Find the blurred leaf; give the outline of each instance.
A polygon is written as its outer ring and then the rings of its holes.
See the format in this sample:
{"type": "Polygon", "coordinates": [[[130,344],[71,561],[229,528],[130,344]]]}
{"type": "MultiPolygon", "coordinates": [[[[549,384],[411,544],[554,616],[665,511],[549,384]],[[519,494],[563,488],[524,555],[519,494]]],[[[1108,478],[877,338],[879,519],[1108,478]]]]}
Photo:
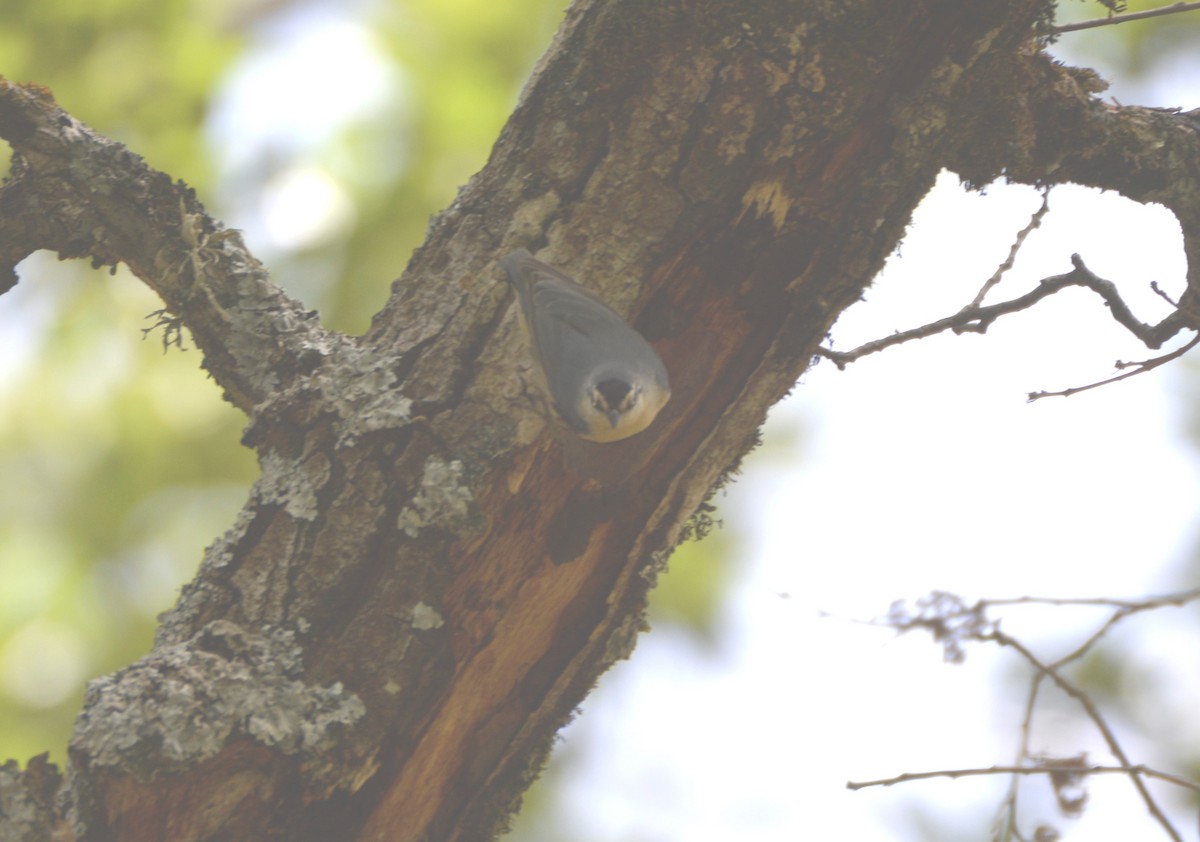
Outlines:
{"type": "Polygon", "coordinates": [[[668,622],[688,628],[704,646],[711,646],[717,642],[719,627],[719,608],[733,579],[735,554],[742,543],[718,523],[706,538],[682,543],[672,555],[667,572],[660,576],[656,587],[650,594],[650,609],[653,622],[668,622]]]}

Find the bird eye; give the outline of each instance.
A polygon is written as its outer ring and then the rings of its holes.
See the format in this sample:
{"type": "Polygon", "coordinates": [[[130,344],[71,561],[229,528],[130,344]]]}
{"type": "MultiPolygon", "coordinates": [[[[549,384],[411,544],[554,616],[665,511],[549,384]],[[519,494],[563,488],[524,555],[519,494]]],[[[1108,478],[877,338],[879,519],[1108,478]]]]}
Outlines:
{"type": "Polygon", "coordinates": [[[609,378],[592,385],[589,396],[594,408],[604,414],[615,411],[619,413],[626,413],[636,402],[639,388],[622,379],[609,378]]]}

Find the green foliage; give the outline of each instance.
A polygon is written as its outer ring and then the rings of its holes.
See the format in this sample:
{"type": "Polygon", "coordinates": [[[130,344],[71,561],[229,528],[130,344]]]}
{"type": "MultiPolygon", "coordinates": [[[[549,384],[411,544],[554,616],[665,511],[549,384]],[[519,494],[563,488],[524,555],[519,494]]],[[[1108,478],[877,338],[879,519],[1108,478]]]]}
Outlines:
{"type": "Polygon", "coordinates": [[[681,625],[693,633],[698,641],[709,646],[717,643],[719,609],[736,573],[735,554],[740,542],[716,521],[703,540],[694,540],[681,544],[672,555],[668,570],[660,575],[650,600],[652,623],[664,621],[681,625]]]}
{"type": "Polygon", "coordinates": [[[203,139],[197,128],[206,111],[212,88],[239,48],[241,39],[217,20],[219,5],[185,0],[106,0],[51,0],[47,2],[0,0],[0,72],[17,81],[34,81],[51,89],[61,104],[78,117],[141,153],[155,166],[169,169],[173,175],[201,185],[208,176],[203,139]]]}
{"type": "Polygon", "coordinates": [[[497,3],[490,0],[416,0],[386,7],[373,25],[383,53],[399,73],[398,94],[384,103],[382,111],[365,116],[359,124],[349,126],[331,143],[330,156],[358,163],[360,220],[348,237],[334,247],[345,281],[330,289],[328,299],[318,303],[326,325],[351,332],[362,332],[383,302],[390,283],[403,269],[413,248],[422,241],[429,218],[451,202],[460,186],[485,164],[490,147],[511,112],[526,76],[556,27],[563,4],[560,0],[532,0],[520,3],[497,3]]]}

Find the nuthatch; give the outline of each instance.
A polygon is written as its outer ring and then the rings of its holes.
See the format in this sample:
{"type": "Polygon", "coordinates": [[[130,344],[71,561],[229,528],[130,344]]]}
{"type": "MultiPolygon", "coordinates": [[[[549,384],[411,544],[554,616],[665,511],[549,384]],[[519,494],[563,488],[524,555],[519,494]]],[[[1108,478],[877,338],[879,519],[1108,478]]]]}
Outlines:
{"type": "Polygon", "coordinates": [[[597,442],[613,442],[633,436],[648,427],[671,395],[665,366],[651,345],[599,297],[563,273],[533,258],[526,249],[519,249],[499,261],[519,299],[523,319],[531,341],[533,355],[555,407],[566,425],[582,438],[597,442]]]}

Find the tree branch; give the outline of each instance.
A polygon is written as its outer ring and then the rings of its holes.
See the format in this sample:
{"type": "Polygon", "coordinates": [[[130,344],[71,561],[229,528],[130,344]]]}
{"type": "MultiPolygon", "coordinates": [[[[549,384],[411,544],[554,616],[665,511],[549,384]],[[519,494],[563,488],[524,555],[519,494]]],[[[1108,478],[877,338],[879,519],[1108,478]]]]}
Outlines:
{"type": "Polygon", "coordinates": [[[1058,396],[1065,397],[1113,383],[1135,376],[1146,373],[1158,367],[1183,356],[1200,342],[1200,333],[1186,344],[1166,354],[1153,358],[1136,362],[1117,361],[1115,367],[1119,369],[1126,368],[1134,369],[1100,381],[1078,387],[1071,387],[1063,390],[1030,392],[1026,398],[1031,402],[1042,398],[1058,396]]]}
{"type": "Polygon", "coordinates": [[[1052,775],[1060,773],[1066,768],[1073,774],[1084,776],[1107,774],[1141,775],[1162,780],[1192,791],[1200,792],[1200,784],[1169,773],[1163,772],[1141,764],[1133,766],[1115,765],[1111,766],[1105,765],[1064,766],[1050,761],[1041,766],[999,765],[983,768],[951,769],[904,773],[891,777],[865,781],[847,781],[846,788],[855,791],[871,787],[881,786],[885,787],[913,781],[937,778],[956,778],[997,775],[1031,776],[1052,775]]]}
{"type": "MultiPolygon", "coordinates": [[[[955,314],[922,326],[868,342],[850,351],[840,352],[821,347],[817,354],[833,361],[840,369],[862,357],[902,343],[931,336],[948,331],[984,333],[998,317],[1030,308],[1039,301],[1068,287],[1081,286],[1092,290],[1103,298],[1114,319],[1149,347],[1156,348],[1189,325],[1179,310],[1154,326],[1140,322],[1121,298],[1115,284],[1097,276],[1086,267],[1078,254],[1071,257],[1074,268],[1071,272],[1043,279],[1033,290],[1014,299],[992,305],[980,306],[974,303],[955,314]]],[[[1159,360],[1145,362],[1150,368],[1181,355],[1191,344],[1159,360]]],[[[984,287],[976,301],[994,284],[994,275],[984,287]]]]}
{"type": "Polygon", "coordinates": [[[1200,588],[1139,599],[1121,599],[1105,597],[1078,597],[1072,598],[1027,596],[1007,598],[985,598],[978,601],[983,608],[1017,605],[1086,606],[1111,607],[1119,609],[1114,615],[1122,618],[1131,614],[1163,607],[1181,607],[1200,599],[1200,588]]]}
{"type": "Polygon", "coordinates": [[[136,276],[159,294],[165,304],[164,313],[186,325],[205,356],[204,364],[235,405],[247,412],[296,377],[298,365],[311,364],[312,349],[335,344],[309,313],[270,282],[266,271],[246,248],[238,232],[223,228],[205,212],[191,189],[146,166],[143,160],[117,143],[99,135],[61,109],[46,90],[33,85],[22,86],[0,77],[0,134],[14,150],[13,174],[0,188],[0,294],[14,282],[16,264],[38,249],[52,250],[64,258],[90,257],[94,266],[127,264],[136,276]],[[108,190],[93,189],[96,184],[110,185],[108,190]]]}
{"type": "Polygon", "coordinates": [[[1062,67],[1040,52],[1008,61],[999,60],[988,77],[979,77],[981,84],[958,119],[968,121],[985,120],[995,132],[974,145],[960,146],[950,167],[970,184],[984,185],[1001,176],[1011,181],[1038,186],[1071,183],[1117,192],[1137,202],[1162,204],[1173,212],[1180,223],[1188,269],[1187,286],[1179,302],[1179,311],[1158,327],[1168,336],[1182,327],[1200,328],[1195,314],[1200,313],[1200,191],[1196,180],[1178,175],[1200,171],[1200,112],[1118,105],[1101,101],[1097,96],[1107,85],[1091,70],[1062,67]],[[977,106],[986,100],[986,119],[977,106]]]}
{"type": "Polygon", "coordinates": [[[1050,188],[1045,186],[1042,190],[1042,202],[1040,206],[1031,217],[1029,222],[1015,237],[1005,258],[999,265],[991,277],[984,283],[971,303],[964,309],[968,310],[980,307],[988,293],[1000,282],[1004,275],[1011,269],[1022,246],[1030,233],[1040,227],[1042,221],[1049,210],[1049,198],[1050,188]]]}
{"type": "Polygon", "coordinates": [[[1154,9],[1111,15],[1105,18],[1095,19],[1055,26],[1050,29],[1053,34],[1058,34],[1124,23],[1131,21],[1175,14],[1196,10],[1200,10],[1200,2],[1178,2],[1171,5],[1154,9]]]}
{"type": "MultiPolygon", "coordinates": [[[[1076,811],[1083,806],[1078,798],[1068,797],[1065,789],[1078,779],[1094,773],[1126,773],[1153,816],[1173,840],[1181,837],[1151,796],[1141,777],[1157,778],[1200,792],[1200,784],[1138,764],[1132,764],[1112,729],[1088,694],[1064,677],[1060,668],[1082,657],[1119,622],[1136,613],[1168,606],[1182,606],[1200,599],[1200,588],[1138,600],[1021,597],[1008,599],[981,599],[969,605],[959,596],[946,592],[934,592],[918,600],[912,608],[906,602],[895,602],[881,622],[903,633],[918,629],[927,629],[944,649],[947,661],[958,662],[964,658],[963,646],[968,640],[994,642],[1018,652],[1034,669],[1021,726],[1021,740],[1015,763],[1009,766],[911,773],[867,782],[847,783],[853,789],[938,777],[957,777],[1006,773],[1018,776],[1049,774],[1062,809],[1076,811]],[[1024,604],[1109,606],[1117,609],[1081,646],[1051,664],[1043,663],[1026,645],[1001,630],[999,622],[988,617],[988,608],[1024,604]],[[1114,766],[1087,765],[1085,758],[1053,758],[1031,755],[1028,748],[1040,685],[1047,678],[1081,706],[1101,734],[1118,764],[1114,766]]],[[[1002,805],[1004,833],[997,838],[1011,839],[1015,831],[1018,790],[1014,779],[1002,805]]]]}
{"type": "Polygon", "coordinates": [[[1055,685],[1079,704],[1099,731],[1110,751],[1120,764],[1120,768],[1129,770],[1129,777],[1151,814],[1173,841],[1182,842],[1182,838],[1158,805],[1142,779],[1144,767],[1139,764],[1132,764],[1112,729],[1088,695],[1061,675],[1055,666],[1042,663],[1033,653],[1018,640],[994,627],[984,639],[991,639],[1016,651],[1037,670],[1049,678],[1055,685]]]}

